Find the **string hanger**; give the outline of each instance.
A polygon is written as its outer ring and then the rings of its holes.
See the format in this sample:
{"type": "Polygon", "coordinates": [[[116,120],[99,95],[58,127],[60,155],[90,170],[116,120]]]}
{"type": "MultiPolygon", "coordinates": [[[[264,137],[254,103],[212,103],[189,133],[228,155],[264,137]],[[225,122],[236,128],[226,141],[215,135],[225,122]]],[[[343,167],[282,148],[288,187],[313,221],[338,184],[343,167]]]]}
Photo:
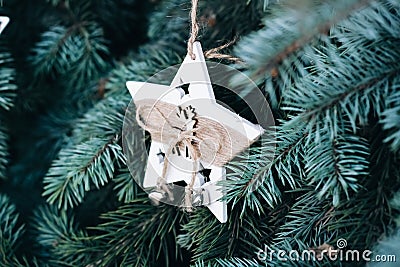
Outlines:
{"type": "Polygon", "coordinates": [[[198,35],[199,27],[197,20],[197,14],[198,4],[198,0],[192,0],[192,8],[190,12],[191,26],[191,30],[190,37],[189,37],[187,49],[188,53],[192,59],[193,60],[197,59],[196,58],[196,56],[193,51],[193,47],[194,43],[196,40],[198,35]]]}
{"type": "MultiPolygon", "coordinates": [[[[199,31],[199,25],[197,20],[198,0],[192,0],[192,7],[190,12],[191,28],[190,36],[188,41],[187,50],[188,55],[190,56],[192,60],[196,60],[196,56],[193,50],[194,43],[197,39],[199,31]]],[[[218,53],[222,50],[231,46],[236,42],[238,38],[236,36],[234,39],[226,44],[220,46],[209,50],[204,53],[205,57],[209,59],[222,59],[235,62],[236,63],[244,63],[240,58],[225,54],[218,53]]]]}

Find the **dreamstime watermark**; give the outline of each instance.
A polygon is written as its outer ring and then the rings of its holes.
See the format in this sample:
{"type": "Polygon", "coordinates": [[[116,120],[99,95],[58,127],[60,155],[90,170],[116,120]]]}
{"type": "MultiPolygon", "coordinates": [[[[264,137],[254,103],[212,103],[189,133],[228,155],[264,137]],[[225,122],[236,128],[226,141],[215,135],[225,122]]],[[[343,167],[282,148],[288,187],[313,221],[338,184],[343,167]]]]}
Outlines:
{"type": "Polygon", "coordinates": [[[295,250],[285,251],[287,250],[274,250],[266,245],[264,246],[264,250],[260,249],[257,253],[257,259],[263,262],[271,262],[275,260],[282,261],[321,261],[325,259],[332,261],[357,262],[363,261],[368,262],[396,262],[396,255],[376,255],[370,250],[356,250],[346,249],[348,240],[341,238],[336,242],[337,250],[332,246],[325,244],[317,248],[313,248],[301,251],[295,250]]]}

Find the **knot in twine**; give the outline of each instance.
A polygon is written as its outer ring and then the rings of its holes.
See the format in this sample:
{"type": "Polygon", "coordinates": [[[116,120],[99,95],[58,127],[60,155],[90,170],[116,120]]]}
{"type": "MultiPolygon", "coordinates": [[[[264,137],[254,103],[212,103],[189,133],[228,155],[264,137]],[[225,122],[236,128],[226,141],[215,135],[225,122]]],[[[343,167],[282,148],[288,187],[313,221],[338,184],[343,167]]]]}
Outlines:
{"type": "MultiPolygon", "coordinates": [[[[189,157],[192,161],[193,165],[191,170],[192,174],[191,181],[185,188],[185,205],[188,211],[192,211],[192,199],[193,189],[198,171],[198,165],[199,161],[215,166],[221,167],[229,161],[236,155],[248,146],[249,140],[239,132],[210,118],[200,116],[192,106],[183,109],[172,104],[160,101],[142,100],[135,102],[137,109],[136,114],[136,118],[138,125],[150,133],[152,140],[165,144],[167,148],[165,152],[164,164],[161,176],[158,181],[158,188],[167,194],[172,202],[174,198],[166,180],[168,169],[170,164],[169,157],[173,154],[181,154],[177,151],[188,151],[189,157]],[[184,118],[178,114],[183,114],[187,115],[191,110],[193,114],[184,118]]],[[[182,156],[184,160],[187,157],[182,156]]]]}
{"type": "MultiPolygon", "coordinates": [[[[194,184],[198,170],[197,165],[201,155],[197,145],[202,141],[194,135],[200,128],[194,127],[197,122],[196,115],[193,108],[190,106],[184,110],[180,107],[177,108],[177,117],[180,119],[181,123],[176,123],[176,120],[168,119],[158,107],[154,107],[154,111],[163,118],[166,123],[167,128],[161,136],[170,141],[164,157],[164,163],[161,178],[160,176],[157,185],[159,189],[167,194],[170,200],[173,201],[174,197],[167,184],[166,177],[170,163],[168,159],[175,150],[179,150],[182,146],[188,149],[189,155],[193,162],[191,171],[192,173],[191,181],[185,188],[185,205],[186,211],[191,212],[193,211],[192,198],[194,184]],[[184,121],[178,114],[184,114],[184,121]],[[188,112],[192,112],[192,116],[188,117],[188,112]]],[[[153,124],[146,124],[141,117],[143,114],[141,106],[137,107],[136,119],[140,127],[153,134],[154,135],[159,131],[159,127],[153,124]]]]}
{"type": "MultiPolygon", "coordinates": [[[[198,171],[197,167],[197,163],[200,156],[199,150],[192,144],[199,140],[194,136],[196,129],[191,130],[181,131],[176,139],[170,143],[170,144],[165,155],[163,168],[161,178],[158,183],[163,189],[167,186],[166,177],[168,169],[170,163],[168,159],[174,149],[179,149],[179,147],[183,145],[188,149],[190,157],[193,161],[192,168],[192,175],[190,183],[185,187],[185,207],[188,212],[192,212],[192,199],[193,189],[196,177],[198,171]]],[[[166,192],[172,201],[174,198],[172,193],[169,189],[166,192]]]]}

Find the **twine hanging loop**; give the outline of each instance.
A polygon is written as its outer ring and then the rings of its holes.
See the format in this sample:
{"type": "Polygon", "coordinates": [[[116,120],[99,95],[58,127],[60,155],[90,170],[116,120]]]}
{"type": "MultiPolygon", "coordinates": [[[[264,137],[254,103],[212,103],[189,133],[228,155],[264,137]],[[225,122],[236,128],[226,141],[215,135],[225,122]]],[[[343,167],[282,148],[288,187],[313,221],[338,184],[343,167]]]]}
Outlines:
{"type": "MultiPolygon", "coordinates": [[[[187,46],[187,52],[193,61],[196,59],[196,56],[193,49],[194,43],[197,39],[199,31],[199,25],[197,20],[198,0],[192,0],[192,7],[190,12],[191,30],[190,35],[187,46]]],[[[236,36],[232,41],[220,46],[209,50],[204,53],[205,57],[209,59],[222,59],[233,62],[238,63],[244,63],[240,58],[225,54],[220,53],[218,52],[229,47],[235,43],[238,39],[236,36]]]]}

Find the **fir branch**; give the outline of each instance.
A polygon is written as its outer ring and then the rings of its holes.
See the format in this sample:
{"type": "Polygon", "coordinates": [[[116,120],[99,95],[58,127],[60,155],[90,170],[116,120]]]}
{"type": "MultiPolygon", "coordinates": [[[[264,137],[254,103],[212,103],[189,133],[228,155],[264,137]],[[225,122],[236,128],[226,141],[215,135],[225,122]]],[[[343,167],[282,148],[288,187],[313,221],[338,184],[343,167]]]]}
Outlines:
{"type": "MultiPolygon", "coordinates": [[[[382,73],[377,77],[372,77],[364,83],[351,87],[342,84],[343,91],[339,90],[335,92],[324,94],[319,93],[323,90],[327,92],[332,89],[330,87],[322,88],[321,84],[314,83],[314,88],[318,87],[320,89],[313,91],[309,86],[306,90],[302,85],[301,90],[305,89],[301,95],[305,97],[299,97],[295,93],[299,93],[300,89],[292,90],[287,96],[287,105],[284,109],[290,111],[297,111],[309,106],[309,108],[287,123],[287,127],[293,127],[297,124],[303,124],[304,121],[308,121],[307,129],[311,133],[316,127],[317,131],[324,128],[330,132],[332,137],[336,136],[343,126],[339,126],[343,117],[347,116],[352,126],[354,132],[357,128],[356,123],[358,119],[364,126],[367,123],[371,108],[369,104],[371,98],[375,98],[374,102],[379,104],[387,93],[388,90],[394,90],[396,85],[390,88],[386,84],[397,76],[400,70],[400,66],[393,65],[392,68],[382,73]],[[386,90],[380,90],[383,86],[386,90]],[[344,115],[339,117],[340,112],[344,115]],[[317,99],[310,99],[315,96],[317,99]],[[306,95],[309,91],[310,95],[306,95]]],[[[337,84],[336,88],[342,87],[337,84]]],[[[339,72],[337,67],[335,73],[339,72]]],[[[350,70],[342,70],[343,72],[350,70]]]]}
{"type": "Polygon", "coordinates": [[[77,121],[76,125],[72,133],[72,139],[74,143],[60,151],[58,159],[53,162],[53,164],[44,180],[44,191],[43,196],[46,196],[49,203],[56,203],[60,207],[66,208],[75,206],[82,202],[86,191],[92,190],[93,186],[98,189],[106,184],[114,177],[115,171],[125,165],[125,160],[120,143],[124,113],[127,103],[127,96],[121,96],[123,97],[109,98],[102,100],[86,113],[84,117],[77,121]]]}
{"type": "Polygon", "coordinates": [[[243,213],[248,208],[255,210],[259,213],[263,213],[263,205],[259,200],[257,194],[262,198],[269,207],[273,208],[276,204],[280,202],[281,192],[277,184],[278,182],[284,185],[288,184],[292,189],[296,188],[297,178],[303,177],[302,164],[303,154],[302,150],[305,140],[308,135],[298,131],[278,127],[278,131],[265,134],[266,138],[271,139],[270,143],[265,143],[261,149],[255,149],[255,154],[245,158],[238,157],[238,161],[233,161],[226,167],[234,172],[229,175],[226,183],[223,183],[227,192],[227,200],[232,201],[233,205],[244,199],[243,213]],[[277,172],[281,175],[278,177],[274,176],[277,172]]]}
{"type": "Polygon", "coordinates": [[[369,171],[369,146],[366,140],[357,136],[347,133],[341,134],[332,139],[329,133],[321,131],[315,136],[312,138],[318,141],[309,145],[305,154],[305,165],[306,175],[305,179],[309,181],[309,185],[314,185],[319,198],[324,198],[333,197],[332,201],[334,206],[338,205],[340,201],[340,197],[343,191],[347,198],[350,199],[349,190],[356,192],[360,189],[360,181],[368,177],[369,171]]]}
{"type": "Polygon", "coordinates": [[[117,192],[118,200],[122,202],[127,203],[131,202],[135,200],[138,194],[139,189],[137,183],[133,178],[131,174],[127,168],[119,170],[118,174],[113,178],[114,186],[114,190],[117,192]]]}
{"type": "Polygon", "coordinates": [[[53,78],[66,78],[66,75],[74,75],[75,79],[71,79],[64,81],[72,85],[85,83],[102,73],[108,66],[104,58],[108,53],[108,49],[105,44],[102,31],[97,24],[83,21],[73,25],[68,28],[61,26],[54,26],[42,35],[42,41],[36,44],[31,60],[37,77],[44,75],[48,75],[53,78]]]}
{"type": "Polygon", "coordinates": [[[121,136],[125,112],[131,98],[127,93],[113,97],[109,97],[99,102],[84,114],[83,118],[77,120],[76,124],[72,132],[72,136],[75,143],[80,143],[89,140],[94,137],[97,138],[107,139],[109,140],[117,135],[121,136]]]}
{"type": "Polygon", "coordinates": [[[371,165],[370,176],[361,183],[363,188],[349,200],[341,201],[332,214],[332,219],[327,222],[325,226],[329,231],[337,231],[339,234],[339,238],[344,238],[352,243],[350,245],[353,249],[362,249],[371,248],[376,241],[382,234],[387,232],[393,219],[390,204],[390,200],[393,190],[397,191],[400,187],[400,173],[397,167],[396,159],[390,156],[388,147],[382,141],[382,137],[383,133],[379,127],[374,127],[371,142],[371,165]]]}
{"type": "Polygon", "coordinates": [[[21,225],[19,221],[19,215],[16,211],[16,207],[11,203],[8,197],[2,194],[0,197],[0,206],[2,207],[0,210],[0,264],[4,266],[11,266],[13,267],[22,266],[17,257],[15,253],[18,247],[21,237],[24,232],[24,225],[21,225]]]}
{"type": "Polygon", "coordinates": [[[141,48],[132,61],[126,64],[122,64],[113,70],[110,74],[109,81],[105,88],[105,97],[111,97],[124,95],[128,95],[128,90],[120,90],[126,87],[126,81],[138,81],[158,83],[167,85],[172,81],[173,75],[170,77],[164,77],[164,79],[157,79],[156,75],[159,71],[170,67],[181,62],[182,58],[174,50],[163,50],[157,45],[150,44],[141,48]]]}
{"type": "Polygon", "coordinates": [[[50,30],[42,34],[42,39],[46,40],[37,44],[33,52],[35,55],[32,59],[32,63],[35,67],[35,71],[37,76],[47,73],[64,73],[68,70],[69,66],[69,61],[64,61],[66,57],[62,57],[60,53],[67,54],[69,53],[65,51],[61,51],[62,48],[64,48],[64,42],[69,38],[73,31],[69,31],[63,26],[53,26],[50,30]]]}
{"type": "Polygon", "coordinates": [[[394,86],[397,86],[394,91],[393,94],[386,98],[385,102],[387,107],[382,115],[381,123],[383,124],[383,128],[388,131],[388,135],[385,139],[385,142],[390,144],[393,151],[396,152],[400,150],[400,92],[399,87],[400,83],[396,79],[394,82],[394,86]]]}
{"type": "Polygon", "coordinates": [[[369,1],[363,0],[356,0],[352,1],[339,1],[313,5],[302,2],[295,4],[290,8],[277,10],[274,19],[267,15],[263,23],[268,26],[243,38],[235,49],[238,56],[251,67],[246,73],[252,80],[258,83],[268,75],[270,71],[279,65],[300,49],[309,44],[320,34],[327,33],[333,25],[353,12],[358,9],[369,3],[369,1]],[[249,51],[248,47],[256,48],[249,51]]]}
{"type": "Polygon", "coordinates": [[[13,61],[10,53],[6,52],[1,49],[0,54],[0,109],[9,110],[13,105],[12,101],[15,97],[17,88],[15,79],[16,73],[15,69],[11,65],[13,61]]]}
{"type": "Polygon", "coordinates": [[[63,79],[68,88],[74,88],[79,86],[99,77],[109,67],[108,58],[109,51],[104,38],[103,30],[95,21],[95,17],[91,10],[91,1],[78,3],[71,8],[67,5],[63,5],[62,8],[70,19],[70,26],[55,25],[42,34],[42,41],[38,42],[33,50],[33,54],[30,59],[34,67],[34,73],[37,78],[49,76],[55,79],[63,79]],[[75,79],[68,79],[68,75],[73,75],[75,79]]]}
{"type": "Polygon", "coordinates": [[[297,115],[289,124],[293,128],[298,122],[301,126],[306,120],[308,124],[308,131],[312,131],[326,128],[334,137],[341,128],[341,124],[344,120],[350,123],[354,133],[359,125],[364,126],[368,124],[372,111],[381,116],[384,109],[384,100],[389,93],[397,89],[397,76],[400,70],[399,62],[398,45],[399,40],[390,29],[378,19],[381,15],[389,22],[400,21],[392,11],[392,6],[386,3],[373,6],[353,15],[350,20],[338,25],[337,29],[333,29],[334,33],[330,39],[325,38],[322,45],[307,53],[307,57],[315,63],[310,68],[310,73],[294,85],[285,95],[284,109],[297,115]],[[357,23],[348,24],[354,21],[368,21],[370,26],[374,25],[376,35],[371,36],[367,29],[357,23]],[[339,48],[331,42],[337,40],[346,41],[339,48]],[[387,38],[391,38],[392,42],[386,42],[387,38]],[[386,45],[381,45],[384,40],[386,45]],[[362,61],[363,67],[359,67],[362,61]]]}
{"type": "Polygon", "coordinates": [[[44,191],[43,196],[47,197],[47,201],[51,204],[56,203],[59,208],[73,207],[82,202],[86,191],[92,190],[93,186],[98,189],[108,183],[113,176],[116,167],[124,163],[125,159],[122,154],[122,149],[118,144],[120,137],[117,135],[105,141],[103,139],[95,138],[77,145],[76,147],[67,148],[60,151],[58,159],[54,161],[44,180],[44,191]]]}
{"type": "Polygon", "coordinates": [[[0,115],[0,179],[4,179],[6,176],[6,166],[8,162],[8,155],[9,157],[8,148],[8,135],[6,129],[5,129],[3,120],[0,115]]]}
{"type": "Polygon", "coordinates": [[[174,244],[177,233],[178,224],[183,222],[184,214],[176,211],[174,207],[155,207],[151,205],[147,197],[141,196],[129,204],[120,207],[115,211],[101,215],[105,222],[94,228],[101,234],[91,237],[94,241],[99,242],[100,246],[90,248],[94,251],[102,251],[101,257],[93,261],[95,266],[109,266],[117,263],[121,266],[154,266],[158,259],[162,259],[166,264],[173,260],[171,257],[177,258],[181,257],[180,249],[174,244]]]}
{"type": "MultiPolygon", "coordinates": [[[[363,1],[346,1],[349,2],[349,6],[344,7],[339,4],[337,5],[344,9],[340,10],[337,10],[335,16],[329,20],[323,23],[315,24],[314,29],[310,33],[300,37],[299,39],[295,40],[273,56],[270,60],[255,73],[255,77],[261,74],[268,72],[272,69],[280,65],[284,60],[289,58],[289,56],[311,42],[317,34],[323,34],[327,33],[334,24],[347,16],[356,10],[366,5],[371,1],[367,0],[363,1]]],[[[300,6],[305,3],[295,4],[296,7],[300,7],[300,6]]],[[[329,6],[323,6],[320,8],[324,9],[329,8],[329,6]]],[[[326,19],[325,17],[320,19],[326,19]]],[[[313,13],[316,11],[314,9],[313,13]]]]}
{"type": "Polygon", "coordinates": [[[232,210],[228,220],[226,224],[220,224],[217,220],[208,210],[203,208],[198,210],[190,217],[190,221],[182,226],[183,233],[178,236],[177,242],[183,247],[192,251],[192,261],[207,261],[219,258],[227,258],[237,256],[246,257],[250,258],[254,256],[254,252],[257,251],[257,247],[261,245],[260,241],[266,236],[270,235],[270,226],[267,224],[268,220],[266,215],[259,215],[247,209],[245,216],[242,216],[242,207],[240,207],[241,202],[236,208],[232,210]]]}
{"type": "Polygon", "coordinates": [[[301,193],[287,215],[285,223],[278,229],[274,242],[277,244],[284,241],[289,243],[295,246],[297,241],[295,240],[300,240],[306,244],[316,246],[321,245],[316,243],[314,237],[321,232],[324,227],[320,222],[326,218],[326,211],[330,210],[331,207],[327,201],[321,202],[311,187],[304,187],[304,188],[293,191],[301,193]]]}
{"type": "Polygon", "coordinates": [[[35,236],[36,244],[36,248],[39,252],[40,258],[56,266],[82,266],[81,264],[87,259],[88,255],[83,252],[87,246],[93,246],[94,244],[87,240],[87,233],[84,231],[78,228],[73,216],[64,211],[56,209],[54,206],[42,206],[34,212],[33,220],[33,232],[35,236]]]}

